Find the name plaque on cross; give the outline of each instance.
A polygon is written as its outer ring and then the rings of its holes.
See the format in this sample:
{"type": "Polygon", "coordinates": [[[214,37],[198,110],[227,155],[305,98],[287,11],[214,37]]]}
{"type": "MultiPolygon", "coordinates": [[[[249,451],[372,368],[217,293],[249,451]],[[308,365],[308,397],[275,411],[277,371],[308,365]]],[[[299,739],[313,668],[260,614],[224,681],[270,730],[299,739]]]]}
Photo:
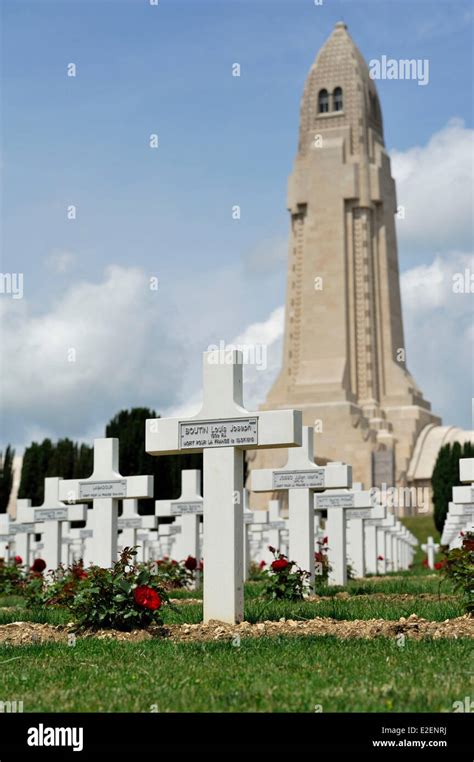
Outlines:
{"type": "Polygon", "coordinates": [[[258,418],[254,417],[249,418],[227,419],[208,421],[202,421],[180,422],[179,435],[179,449],[189,449],[219,447],[235,447],[253,445],[258,445],[258,418]]]}
{"type": "Polygon", "coordinates": [[[10,526],[11,534],[31,533],[35,533],[35,523],[25,523],[17,525],[12,523],[10,526]]]}
{"type": "Polygon", "coordinates": [[[79,499],[113,498],[123,498],[127,497],[127,479],[120,479],[122,480],[87,482],[88,481],[79,482],[79,499]]]}
{"type": "Polygon", "coordinates": [[[142,521],[140,517],[136,518],[118,518],[118,529],[135,528],[142,528],[142,521]]]}
{"type": "Polygon", "coordinates": [[[365,522],[365,526],[377,526],[381,524],[381,519],[374,519],[370,518],[365,522]]]}
{"type": "Polygon", "coordinates": [[[349,494],[347,495],[316,495],[315,505],[316,509],[321,510],[333,508],[351,508],[354,504],[354,495],[349,494]]]}
{"type": "Polygon", "coordinates": [[[200,502],[171,502],[170,507],[170,513],[175,516],[183,514],[203,514],[203,501],[200,502]]]}
{"type": "Polygon", "coordinates": [[[324,469],[314,469],[306,471],[291,470],[274,472],[272,476],[272,485],[273,489],[284,489],[307,488],[324,487],[325,474],[324,469]]]}
{"type": "Polygon", "coordinates": [[[372,513],[371,509],[354,509],[346,511],[346,519],[368,519],[371,517],[372,513]]]}
{"type": "Polygon", "coordinates": [[[39,508],[34,510],[34,514],[35,522],[48,521],[66,521],[68,517],[68,513],[67,508],[55,508],[47,509],[39,508]]]}
{"type": "Polygon", "coordinates": [[[10,538],[10,535],[0,535],[0,542],[9,542],[10,538]]]}
{"type": "Polygon", "coordinates": [[[89,529],[81,529],[79,532],[79,537],[82,539],[92,538],[93,534],[93,530],[89,529]]]}

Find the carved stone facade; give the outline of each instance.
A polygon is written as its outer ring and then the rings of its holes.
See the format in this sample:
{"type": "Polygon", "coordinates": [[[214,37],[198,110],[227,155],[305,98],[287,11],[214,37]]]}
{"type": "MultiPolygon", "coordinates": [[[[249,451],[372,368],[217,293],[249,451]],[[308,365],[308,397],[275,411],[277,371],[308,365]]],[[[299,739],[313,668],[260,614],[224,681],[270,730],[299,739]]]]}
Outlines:
{"type": "MultiPolygon", "coordinates": [[[[382,115],[377,91],[366,64],[343,23],[339,22],[319,53],[307,77],[301,103],[299,144],[293,171],[289,179],[287,207],[290,213],[289,261],[282,368],[261,409],[301,408],[306,425],[315,425],[315,454],[323,460],[344,461],[353,465],[354,480],[370,486],[393,467],[395,481],[400,487],[407,484],[411,458],[420,433],[426,426],[437,427],[440,423],[407,369],[401,307],[395,220],[397,204],[389,157],[384,146],[382,115]],[[377,460],[375,453],[386,453],[377,460]]],[[[249,468],[280,466],[287,460],[285,451],[261,451],[249,455],[249,468]]],[[[268,495],[261,500],[253,495],[254,505],[264,504],[268,495]]]]}

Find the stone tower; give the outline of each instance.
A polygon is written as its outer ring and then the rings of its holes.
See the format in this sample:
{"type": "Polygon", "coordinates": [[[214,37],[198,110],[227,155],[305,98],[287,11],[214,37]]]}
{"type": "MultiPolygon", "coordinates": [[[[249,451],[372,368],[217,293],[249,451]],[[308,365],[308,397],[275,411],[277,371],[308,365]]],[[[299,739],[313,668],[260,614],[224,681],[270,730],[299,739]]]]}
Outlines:
{"type": "MultiPolygon", "coordinates": [[[[377,91],[364,60],[343,23],[339,22],[319,53],[308,74],[301,102],[299,144],[293,171],[289,179],[287,204],[290,214],[289,255],[284,344],[282,368],[262,408],[301,408],[305,425],[315,425],[315,454],[323,459],[340,460],[353,464],[354,479],[368,485],[404,483],[418,434],[425,426],[439,423],[406,367],[395,223],[396,190],[384,144],[382,115],[377,91]]],[[[250,467],[284,463],[284,453],[265,453],[255,457],[250,467]]]]}

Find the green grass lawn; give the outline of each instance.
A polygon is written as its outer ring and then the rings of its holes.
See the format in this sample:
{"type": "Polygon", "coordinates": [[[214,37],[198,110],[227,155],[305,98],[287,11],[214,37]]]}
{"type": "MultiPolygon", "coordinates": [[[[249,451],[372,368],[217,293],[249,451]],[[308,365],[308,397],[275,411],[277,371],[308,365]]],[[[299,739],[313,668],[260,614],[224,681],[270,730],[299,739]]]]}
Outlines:
{"type": "Polygon", "coordinates": [[[74,648],[59,644],[18,648],[0,647],[3,701],[10,698],[24,701],[24,712],[151,712],[248,712],[344,712],[348,711],[425,712],[451,712],[453,702],[470,695],[469,666],[472,662],[472,643],[467,640],[407,641],[402,649],[392,639],[382,638],[371,640],[342,640],[332,637],[280,637],[264,639],[243,639],[239,648],[228,642],[194,643],[174,643],[160,640],[136,644],[87,640],[78,642],[74,648]]]}
{"type": "MultiPolygon", "coordinates": [[[[74,648],[61,643],[21,646],[0,646],[1,701],[23,700],[25,712],[151,712],[318,712],[452,712],[453,703],[471,695],[474,658],[472,639],[405,640],[402,648],[396,638],[344,639],[331,636],[283,636],[240,639],[240,647],[228,641],[184,642],[157,639],[140,643],[78,638],[74,648]]],[[[464,614],[463,602],[443,576],[421,568],[419,564],[411,571],[386,575],[384,579],[351,580],[345,587],[319,586],[320,601],[268,602],[262,596],[263,582],[247,582],[245,589],[245,618],[251,622],[284,619],[304,620],[319,616],[343,620],[381,618],[392,621],[415,614],[431,621],[440,621],[464,614]]],[[[67,610],[56,608],[33,609],[19,595],[0,596],[0,624],[24,620],[64,625],[72,619],[67,610]]],[[[163,608],[164,623],[199,623],[202,619],[202,602],[163,608]]],[[[426,539],[427,534],[435,534],[430,516],[411,522],[410,529],[426,539]]],[[[202,599],[202,591],[173,591],[170,597],[202,599]]]]}
{"type": "MultiPolygon", "coordinates": [[[[340,620],[372,619],[379,618],[394,620],[414,614],[432,621],[442,621],[446,619],[461,616],[464,612],[460,599],[454,596],[449,600],[413,599],[400,602],[367,597],[363,598],[355,596],[342,600],[334,598],[317,602],[266,601],[251,596],[245,603],[245,619],[251,623],[267,620],[275,621],[283,617],[287,619],[311,619],[317,617],[328,617],[340,620]]],[[[72,620],[68,610],[54,607],[38,609],[26,607],[24,604],[5,611],[0,606],[0,625],[18,621],[49,623],[53,625],[65,624],[72,620]]],[[[181,606],[177,605],[163,608],[163,618],[165,623],[173,624],[186,623],[199,623],[203,616],[202,604],[189,604],[181,606]]]]}

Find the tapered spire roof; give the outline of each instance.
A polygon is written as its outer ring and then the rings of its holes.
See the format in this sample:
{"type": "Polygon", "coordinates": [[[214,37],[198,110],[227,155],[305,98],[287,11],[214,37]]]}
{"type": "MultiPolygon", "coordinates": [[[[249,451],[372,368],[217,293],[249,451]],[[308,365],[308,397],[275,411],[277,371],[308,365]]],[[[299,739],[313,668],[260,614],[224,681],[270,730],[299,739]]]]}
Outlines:
{"type": "Polygon", "coordinates": [[[351,148],[353,153],[359,153],[358,145],[367,143],[367,129],[372,128],[383,143],[383,131],[382,116],[375,82],[370,78],[368,66],[359,50],[352,39],[344,22],[338,21],[331,34],[317,55],[307,77],[301,102],[300,123],[300,150],[305,151],[315,132],[347,125],[352,128],[351,148]],[[327,99],[327,108],[320,103],[327,99]]]}

